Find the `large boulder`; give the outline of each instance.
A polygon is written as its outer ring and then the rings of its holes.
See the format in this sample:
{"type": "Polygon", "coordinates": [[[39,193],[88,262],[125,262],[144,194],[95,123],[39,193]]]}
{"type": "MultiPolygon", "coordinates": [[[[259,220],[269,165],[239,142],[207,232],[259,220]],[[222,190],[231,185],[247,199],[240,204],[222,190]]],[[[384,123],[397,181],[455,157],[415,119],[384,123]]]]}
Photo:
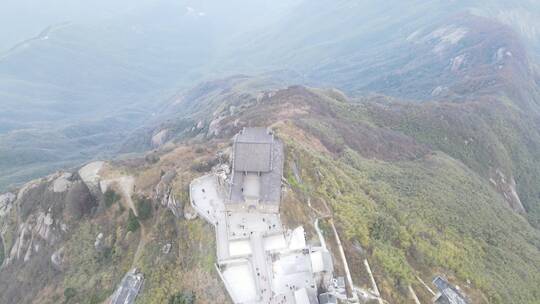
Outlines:
{"type": "Polygon", "coordinates": [[[97,207],[97,203],[86,184],[82,181],[78,181],[73,183],[68,192],[65,199],[66,204],[65,207],[66,215],[69,219],[73,219],[77,220],[88,214],[90,214],[93,208],[97,207]]]}

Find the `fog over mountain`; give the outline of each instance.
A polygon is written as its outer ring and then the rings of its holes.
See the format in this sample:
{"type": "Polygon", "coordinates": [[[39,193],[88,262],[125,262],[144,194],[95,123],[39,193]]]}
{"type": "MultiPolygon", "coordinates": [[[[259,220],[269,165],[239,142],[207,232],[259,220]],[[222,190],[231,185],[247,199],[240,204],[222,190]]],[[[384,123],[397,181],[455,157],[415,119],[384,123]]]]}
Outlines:
{"type": "Polygon", "coordinates": [[[123,2],[98,1],[91,4],[83,2],[39,1],[11,1],[2,12],[2,31],[6,31],[1,47],[0,64],[0,120],[1,140],[0,167],[5,174],[2,178],[3,185],[24,180],[56,168],[75,164],[80,160],[115,151],[115,146],[127,132],[149,117],[171,93],[207,77],[216,77],[222,73],[212,71],[212,62],[232,37],[238,34],[265,25],[287,7],[274,1],[255,3],[247,1],[222,3],[218,2],[161,1],[123,2]]]}
{"type": "Polygon", "coordinates": [[[466,294],[470,303],[536,303],[540,297],[540,118],[540,2],[535,0],[400,0],[378,1],[334,0],[2,0],[0,16],[0,303],[108,303],[126,272],[138,267],[146,281],[136,303],[183,303],[194,296],[199,303],[231,302],[215,269],[215,242],[212,228],[192,211],[189,188],[192,179],[221,170],[229,164],[231,138],[245,127],[270,127],[285,146],[281,218],[287,230],[303,224],[309,245],[319,246],[314,220],[319,218],[339,275],[345,272],[329,228],[335,223],[352,270],[352,279],[365,302],[414,303],[414,290],[421,303],[431,303],[434,295],[423,284],[440,275],[466,294]],[[364,259],[373,264],[374,279],[367,277],[364,259]],[[148,217],[138,215],[147,203],[148,217]],[[370,284],[379,281],[379,296],[370,284]],[[330,211],[333,221],[320,215],[330,211]]]}
{"type": "MultiPolygon", "coordinates": [[[[411,47],[410,40],[445,24],[454,30],[467,32],[466,27],[451,24],[450,19],[465,14],[484,16],[511,26],[535,50],[539,49],[538,5],[533,1],[419,1],[413,2],[387,1],[383,4],[343,1],[175,1],[171,0],[117,1],[9,1],[3,4],[0,19],[0,132],[1,140],[0,167],[7,174],[1,178],[3,186],[93,157],[97,155],[114,153],[119,140],[149,117],[172,93],[201,81],[239,73],[255,74],[285,70],[296,74],[296,83],[330,85],[358,94],[378,92],[425,98],[426,92],[391,92],[383,78],[415,58],[418,50],[411,47]]],[[[445,39],[452,39],[450,29],[445,39]]]]}

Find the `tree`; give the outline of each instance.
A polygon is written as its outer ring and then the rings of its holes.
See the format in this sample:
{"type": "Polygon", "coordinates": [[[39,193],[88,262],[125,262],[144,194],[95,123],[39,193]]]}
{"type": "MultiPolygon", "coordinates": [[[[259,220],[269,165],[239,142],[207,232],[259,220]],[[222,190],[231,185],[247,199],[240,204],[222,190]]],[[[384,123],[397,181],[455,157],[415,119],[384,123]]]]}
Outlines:
{"type": "Polygon", "coordinates": [[[137,230],[140,226],[139,222],[137,218],[131,209],[130,208],[127,224],[127,230],[133,232],[137,230]]]}
{"type": "Polygon", "coordinates": [[[145,220],[151,217],[152,213],[152,205],[151,200],[145,197],[139,197],[137,200],[137,208],[138,216],[140,220],[145,220]]]}

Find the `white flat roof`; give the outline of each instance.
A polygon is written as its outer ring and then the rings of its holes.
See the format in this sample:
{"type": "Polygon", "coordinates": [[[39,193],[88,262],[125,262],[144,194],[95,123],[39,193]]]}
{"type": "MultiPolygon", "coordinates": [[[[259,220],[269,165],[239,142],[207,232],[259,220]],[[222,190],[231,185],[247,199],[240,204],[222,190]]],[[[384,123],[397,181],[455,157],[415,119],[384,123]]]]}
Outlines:
{"type": "Polygon", "coordinates": [[[230,292],[233,299],[235,303],[241,303],[252,302],[257,300],[257,290],[255,282],[251,268],[249,262],[246,261],[245,263],[227,265],[225,270],[222,273],[230,292]]]}
{"type": "Polygon", "coordinates": [[[244,239],[246,240],[240,240],[230,241],[229,244],[229,253],[231,257],[244,256],[249,255],[253,252],[252,251],[251,245],[249,239],[244,239]]]}
{"type": "Polygon", "coordinates": [[[310,302],[308,294],[306,288],[301,288],[303,289],[296,290],[294,294],[295,298],[295,304],[310,304],[310,302]]]}

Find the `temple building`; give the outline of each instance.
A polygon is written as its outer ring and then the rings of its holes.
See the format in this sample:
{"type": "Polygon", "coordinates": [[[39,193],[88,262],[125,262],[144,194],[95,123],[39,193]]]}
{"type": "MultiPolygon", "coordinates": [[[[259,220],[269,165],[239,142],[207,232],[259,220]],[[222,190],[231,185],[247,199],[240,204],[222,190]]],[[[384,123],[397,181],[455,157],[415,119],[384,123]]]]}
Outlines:
{"type": "Polygon", "coordinates": [[[268,128],[245,128],[234,137],[232,159],[232,171],[229,183],[230,185],[228,199],[226,203],[226,211],[238,211],[242,210],[246,211],[255,209],[261,212],[275,213],[279,211],[279,206],[281,198],[281,179],[283,172],[283,145],[273,134],[268,128]]]}

